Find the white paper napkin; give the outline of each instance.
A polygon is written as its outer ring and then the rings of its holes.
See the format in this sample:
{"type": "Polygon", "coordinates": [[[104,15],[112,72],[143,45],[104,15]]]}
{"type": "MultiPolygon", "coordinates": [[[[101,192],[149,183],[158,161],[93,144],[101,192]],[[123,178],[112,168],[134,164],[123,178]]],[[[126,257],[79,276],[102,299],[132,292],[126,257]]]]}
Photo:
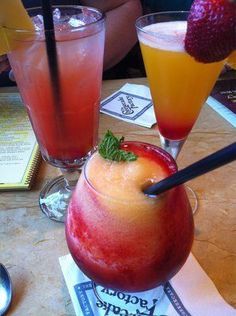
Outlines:
{"type": "Polygon", "coordinates": [[[139,125],[150,128],[156,123],[156,120],[152,102],[149,88],[143,85],[130,84],[128,83],[123,86],[117,91],[101,102],[101,106],[100,110],[101,112],[122,120],[139,125]]]}
{"type": "Polygon", "coordinates": [[[109,290],[111,291],[104,290],[104,297],[109,299],[109,303],[105,306],[97,300],[92,287],[92,282],[79,269],[73,260],[70,254],[59,258],[60,265],[68,288],[75,311],[77,316],[112,316],[116,315],[123,316],[134,316],[135,314],[129,312],[129,305],[136,309],[136,315],[169,316],[236,316],[236,310],[223,300],[213,283],[204,272],[191,253],[188,259],[183,267],[173,279],[164,286],[164,295],[157,305],[153,308],[153,298],[155,300],[156,290],[148,291],[145,295],[142,293],[125,293],[109,290]],[[120,308],[122,302],[125,307],[120,308]]]}

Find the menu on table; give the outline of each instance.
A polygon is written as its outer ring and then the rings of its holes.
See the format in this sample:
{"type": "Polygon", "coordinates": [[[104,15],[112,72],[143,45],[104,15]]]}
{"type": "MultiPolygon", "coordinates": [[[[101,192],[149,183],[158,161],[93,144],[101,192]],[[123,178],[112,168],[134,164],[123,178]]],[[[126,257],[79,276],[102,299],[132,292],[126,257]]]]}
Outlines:
{"type": "Polygon", "coordinates": [[[231,124],[235,127],[236,127],[236,72],[235,70],[235,75],[231,77],[227,78],[223,78],[217,81],[212,91],[210,96],[207,100],[207,104],[210,106],[218,113],[223,117],[231,124]]]}
{"type": "Polygon", "coordinates": [[[30,189],[34,175],[40,160],[40,154],[38,145],[25,108],[22,103],[19,93],[0,93],[0,190],[30,189]]]}

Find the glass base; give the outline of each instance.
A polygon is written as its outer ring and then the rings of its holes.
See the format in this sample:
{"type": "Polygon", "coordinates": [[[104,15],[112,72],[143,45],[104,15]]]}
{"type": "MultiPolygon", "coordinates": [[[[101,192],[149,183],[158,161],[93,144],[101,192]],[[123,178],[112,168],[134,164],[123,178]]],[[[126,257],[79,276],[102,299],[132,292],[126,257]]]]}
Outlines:
{"type": "Polygon", "coordinates": [[[64,222],[67,209],[70,198],[74,187],[76,183],[76,180],[73,185],[68,186],[68,182],[65,177],[62,175],[48,182],[44,187],[40,193],[39,200],[39,205],[42,211],[46,216],[52,220],[60,222],[64,222]]]}
{"type": "Polygon", "coordinates": [[[94,293],[98,301],[99,307],[106,309],[106,315],[109,315],[110,312],[116,312],[121,311],[126,313],[123,315],[156,315],[155,310],[157,306],[164,296],[164,287],[160,286],[154,289],[146,291],[140,292],[135,292],[129,293],[116,290],[112,290],[96,284],[97,283],[93,282],[93,287],[94,293]]]}
{"type": "Polygon", "coordinates": [[[187,195],[192,209],[192,212],[194,215],[197,210],[198,208],[198,198],[196,194],[192,188],[187,185],[185,185],[187,195]]]}
{"type": "Polygon", "coordinates": [[[72,169],[76,170],[82,167],[87,159],[96,151],[97,147],[98,146],[94,146],[86,155],[82,157],[77,159],[59,160],[52,157],[46,152],[43,150],[41,150],[41,154],[44,160],[50,164],[51,165],[58,168],[68,170],[68,169],[72,169]]]}

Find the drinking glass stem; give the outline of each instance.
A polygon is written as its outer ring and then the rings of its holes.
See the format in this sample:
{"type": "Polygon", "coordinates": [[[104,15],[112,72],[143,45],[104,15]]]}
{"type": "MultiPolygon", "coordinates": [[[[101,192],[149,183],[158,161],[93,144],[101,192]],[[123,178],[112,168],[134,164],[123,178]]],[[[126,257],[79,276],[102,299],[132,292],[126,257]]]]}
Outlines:
{"type": "Polygon", "coordinates": [[[181,140],[170,140],[164,137],[160,134],[160,140],[162,148],[165,150],[176,160],[181,149],[186,140],[186,138],[181,140]]]}
{"type": "Polygon", "coordinates": [[[74,188],[79,177],[80,171],[80,169],[68,168],[70,169],[64,168],[60,168],[60,170],[65,179],[66,187],[67,190],[71,192],[74,188]]]}
{"type": "MultiPolygon", "coordinates": [[[[187,138],[180,140],[170,140],[164,137],[160,134],[160,139],[162,148],[166,150],[169,154],[171,154],[174,159],[176,160],[184,143],[186,139],[187,138]]],[[[188,196],[192,210],[193,214],[195,213],[198,208],[198,199],[196,194],[192,188],[185,184],[186,192],[188,196]]]]}

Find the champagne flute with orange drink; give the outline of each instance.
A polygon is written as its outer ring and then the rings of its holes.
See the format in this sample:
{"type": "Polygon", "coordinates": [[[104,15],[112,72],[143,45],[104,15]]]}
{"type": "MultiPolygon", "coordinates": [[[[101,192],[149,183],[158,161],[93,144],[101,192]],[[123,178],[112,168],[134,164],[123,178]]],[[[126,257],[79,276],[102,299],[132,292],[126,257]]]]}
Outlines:
{"type": "MultiPolygon", "coordinates": [[[[231,56],[235,53],[236,43],[231,39],[235,38],[236,20],[236,4],[227,0],[212,1],[208,0],[204,2],[197,0],[193,4],[190,12],[167,12],[155,13],[140,17],[136,22],[136,27],[142,54],[149,83],[162,147],[176,159],[193,126],[197,119],[203,105],[210,93],[229,55],[231,56]],[[212,29],[218,31],[217,35],[212,33],[212,29]]],[[[188,187],[190,192],[194,197],[195,204],[193,211],[197,210],[197,198],[195,192],[188,187]]]]}
{"type": "Polygon", "coordinates": [[[17,11],[13,17],[13,8],[9,8],[12,4],[19,5],[19,11],[24,13],[16,26],[7,20],[1,29],[6,39],[5,46],[12,69],[23,101],[25,105],[44,160],[53,166],[60,168],[63,174],[49,182],[43,189],[40,195],[40,206],[42,210],[49,218],[59,221],[63,221],[74,183],[78,178],[78,172],[88,156],[93,152],[97,144],[98,128],[98,121],[103,63],[104,41],[104,17],[103,13],[93,8],[78,6],[63,6],[53,7],[52,21],[53,29],[46,29],[44,12],[41,7],[31,9],[26,13],[19,0],[2,4],[5,15],[12,19],[17,17],[17,11]],[[48,47],[48,33],[51,39],[53,34],[54,38],[52,43],[56,45],[48,47]],[[22,21],[28,21],[25,23],[21,26],[22,21]]]}
{"type": "Polygon", "coordinates": [[[166,150],[176,159],[200,112],[202,106],[209,95],[224,65],[225,60],[211,63],[202,63],[197,61],[187,53],[184,47],[184,40],[186,35],[188,12],[166,12],[146,15],[138,19],[136,25],[143,58],[152,96],[162,146],[166,150]]]}

